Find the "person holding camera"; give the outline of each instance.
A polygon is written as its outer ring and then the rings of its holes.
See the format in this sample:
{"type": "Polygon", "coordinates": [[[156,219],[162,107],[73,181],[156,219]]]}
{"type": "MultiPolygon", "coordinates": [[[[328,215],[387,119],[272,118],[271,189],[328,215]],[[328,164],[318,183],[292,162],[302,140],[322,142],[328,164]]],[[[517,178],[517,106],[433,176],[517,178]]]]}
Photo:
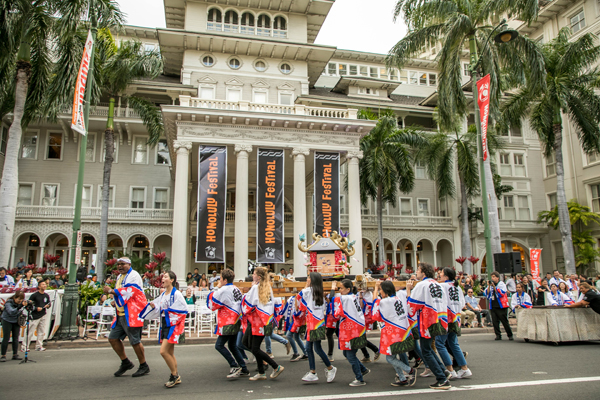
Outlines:
{"type": "Polygon", "coordinates": [[[43,346],[43,342],[46,330],[47,319],[45,318],[47,309],[49,309],[51,304],[49,295],[45,292],[47,285],[45,281],[39,282],[38,291],[31,295],[29,301],[33,308],[31,314],[31,319],[29,329],[29,333],[22,344],[22,351],[25,352],[29,351],[29,345],[37,328],[37,334],[36,351],[43,351],[47,350],[43,346]]]}
{"type": "Polygon", "coordinates": [[[12,345],[13,355],[12,360],[22,360],[22,358],[18,356],[18,347],[20,327],[18,320],[19,313],[21,312],[22,307],[26,306],[28,303],[24,298],[25,296],[23,291],[17,291],[14,296],[6,301],[4,310],[1,316],[2,322],[3,338],[1,346],[0,358],[0,362],[6,362],[6,353],[8,349],[8,343],[12,333],[12,345]]]}
{"type": "Polygon", "coordinates": [[[488,286],[484,292],[489,301],[490,314],[491,314],[496,340],[502,340],[500,328],[500,322],[501,322],[508,336],[509,340],[514,340],[512,331],[508,321],[508,314],[509,302],[507,294],[507,288],[504,282],[500,281],[500,274],[495,270],[491,275],[491,282],[488,282],[488,286]]]}

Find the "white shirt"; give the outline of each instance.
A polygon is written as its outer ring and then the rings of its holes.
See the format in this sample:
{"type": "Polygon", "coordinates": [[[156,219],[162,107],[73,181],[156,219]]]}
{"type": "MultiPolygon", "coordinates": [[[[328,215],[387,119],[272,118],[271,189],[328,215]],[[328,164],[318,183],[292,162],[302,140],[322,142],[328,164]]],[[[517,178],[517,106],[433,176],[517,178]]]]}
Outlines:
{"type": "Polygon", "coordinates": [[[24,278],[20,279],[17,283],[17,288],[21,283],[21,288],[29,288],[34,287],[32,288],[38,287],[38,283],[36,279],[32,277],[30,281],[30,285],[28,287],[27,282],[28,281],[24,278]]]}
{"type": "Polygon", "coordinates": [[[286,277],[288,279],[293,279],[294,277],[294,275],[290,273],[288,273],[286,277]]]}
{"type": "Polygon", "coordinates": [[[218,276],[214,276],[209,279],[209,285],[211,290],[214,289],[214,282],[218,281],[220,278],[220,276],[216,275],[218,276]]]}
{"type": "Polygon", "coordinates": [[[552,277],[548,282],[548,286],[550,287],[553,283],[559,286],[560,282],[564,282],[567,283],[562,279],[554,277],[552,277]]]}
{"type": "Polygon", "coordinates": [[[13,277],[9,275],[5,275],[4,279],[0,280],[0,287],[7,286],[14,286],[15,282],[13,277]]]}

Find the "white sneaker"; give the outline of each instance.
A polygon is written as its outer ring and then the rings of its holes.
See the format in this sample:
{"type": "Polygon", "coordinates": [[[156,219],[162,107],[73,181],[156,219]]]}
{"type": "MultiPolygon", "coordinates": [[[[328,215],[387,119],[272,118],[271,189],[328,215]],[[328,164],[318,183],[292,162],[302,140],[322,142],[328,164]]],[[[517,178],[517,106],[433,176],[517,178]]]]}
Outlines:
{"type": "Polygon", "coordinates": [[[316,373],[313,373],[310,371],[306,373],[302,379],[302,381],[307,382],[314,382],[319,380],[319,379],[316,373]]]}
{"type": "Polygon", "coordinates": [[[237,368],[232,368],[231,367],[230,372],[227,376],[227,378],[236,378],[240,377],[241,370],[243,370],[239,367],[235,367],[237,368]]]}
{"type": "Polygon", "coordinates": [[[433,374],[431,370],[427,368],[425,368],[424,372],[423,372],[418,376],[423,377],[429,377],[433,376],[433,374]]]}
{"type": "Polygon", "coordinates": [[[326,370],[325,368],[327,381],[329,383],[333,381],[336,375],[337,369],[336,367],[332,366],[332,369],[330,370],[326,368],[326,370]]]}
{"type": "Polygon", "coordinates": [[[355,379],[355,380],[350,383],[349,386],[354,387],[363,386],[367,384],[363,381],[359,381],[355,379]]]}
{"type": "Polygon", "coordinates": [[[456,379],[457,377],[457,372],[453,370],[448,372],[450,372],[450,375],[449,380],[456,379]]]}
{"type": "Polygon", "coordinates": [[[36,351],[46,351],[46,348],[42,347],[38,348],[36,348],[36,351]]]}
{"type": "Polygon", "coordinates": [[[470,369],[462,370],[463,369],[459,370],[457,374],[457,378],[460,379],[470,377],[472,376],[472,371],[471,373],[470,369]]]}

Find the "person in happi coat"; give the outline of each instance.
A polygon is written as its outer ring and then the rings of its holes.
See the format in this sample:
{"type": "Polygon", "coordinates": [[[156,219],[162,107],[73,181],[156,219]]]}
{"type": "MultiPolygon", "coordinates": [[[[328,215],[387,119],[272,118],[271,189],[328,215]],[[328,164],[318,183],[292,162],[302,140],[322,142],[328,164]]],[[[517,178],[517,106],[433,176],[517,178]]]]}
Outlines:
{"type": "Polygon", "coordinates": [[[516,292],[511,298],[511,308],[513,312],[516,312],[516,309],[521,308],[532,308],[532,301],[530,296],[524,290],[523,283],[517,284],[516,292]]]}

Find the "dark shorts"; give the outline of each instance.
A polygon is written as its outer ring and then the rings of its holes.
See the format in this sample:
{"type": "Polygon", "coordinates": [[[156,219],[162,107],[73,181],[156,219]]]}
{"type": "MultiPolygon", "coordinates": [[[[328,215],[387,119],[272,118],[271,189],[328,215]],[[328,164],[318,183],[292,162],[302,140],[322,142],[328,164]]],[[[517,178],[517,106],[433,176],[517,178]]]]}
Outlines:
{"type": "Polygon", "coordinates": [[[128,327],[126,317],[124,316],[118,316],[117,321],[115,327],[111,330],[109,335],[109,339],[113,339],[124,340],[127,336],[131,345],[136,345],[140,343],[141,339],[142,327],[128,327]]]}
{"type": "Polygon", "coordinates": [[[169,329],[170,329],[167,325],[165,317],[161,317],[161,329],[160,340],[168,340],[169,329]]]}

